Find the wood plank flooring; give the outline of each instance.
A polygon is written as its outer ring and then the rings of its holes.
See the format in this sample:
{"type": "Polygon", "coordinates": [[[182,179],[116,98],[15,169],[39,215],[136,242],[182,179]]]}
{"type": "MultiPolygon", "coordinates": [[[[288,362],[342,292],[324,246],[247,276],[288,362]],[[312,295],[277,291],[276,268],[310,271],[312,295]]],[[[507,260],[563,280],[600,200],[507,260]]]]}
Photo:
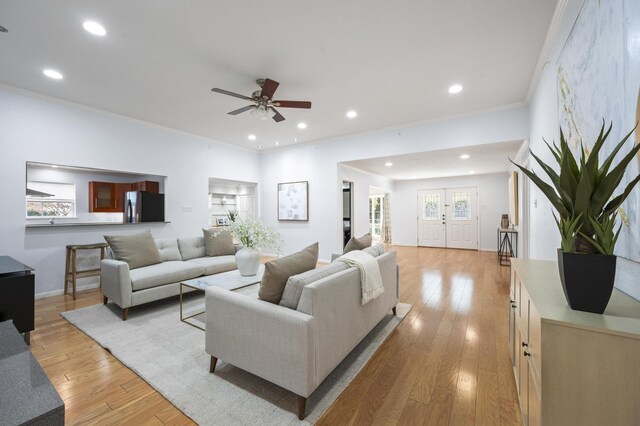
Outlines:
{"type": "MultiPolygon", "coordinates": [[[[398,252],[400,271],[400,301],[413,304],[412,310],[374,355],[370,361],[319,421],[317,425],[518,425],[522,424],[508,350],[508,267],[499,267],[495,253],[408,247],[391,247],[398,252]]],[[[68,295],[36,300],[36,328],[31,337],[31,349],[65,402],[67,424],[193,424],[193,422],[100,346],[61,317],[60,312],[101,303],[101,295],[98,289],[80,292],[75,303],[68,295]]]]}

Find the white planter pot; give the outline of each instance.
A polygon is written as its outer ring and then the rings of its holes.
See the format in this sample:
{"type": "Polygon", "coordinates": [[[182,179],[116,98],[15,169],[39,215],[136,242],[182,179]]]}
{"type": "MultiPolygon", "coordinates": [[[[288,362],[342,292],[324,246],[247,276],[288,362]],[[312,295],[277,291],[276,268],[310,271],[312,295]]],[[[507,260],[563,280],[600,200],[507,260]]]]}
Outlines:
{"type": "Polygon", "coordinates": [[[244,247],[235,254],[235,260],[239,271],[242,276],[252,276],[256,275],[260,265],[261,255],[260,251],[254,248],[244,247]]]}

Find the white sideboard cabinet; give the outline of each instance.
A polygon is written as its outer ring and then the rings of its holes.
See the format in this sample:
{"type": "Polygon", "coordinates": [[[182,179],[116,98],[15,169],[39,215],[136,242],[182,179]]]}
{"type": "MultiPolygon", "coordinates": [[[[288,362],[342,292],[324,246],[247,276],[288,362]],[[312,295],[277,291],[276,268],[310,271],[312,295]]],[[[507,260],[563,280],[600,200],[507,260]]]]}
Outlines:
{"type": "Polygon", "coordinates": [[[526,425],[640,425],[640,303],[615,289],[606,311],[603,315],[571,310],[566,301],[560,281],[557,263],[553,262],[513,258],[511,262],[510,315],[510,349],[523,418],[526,425]]]}

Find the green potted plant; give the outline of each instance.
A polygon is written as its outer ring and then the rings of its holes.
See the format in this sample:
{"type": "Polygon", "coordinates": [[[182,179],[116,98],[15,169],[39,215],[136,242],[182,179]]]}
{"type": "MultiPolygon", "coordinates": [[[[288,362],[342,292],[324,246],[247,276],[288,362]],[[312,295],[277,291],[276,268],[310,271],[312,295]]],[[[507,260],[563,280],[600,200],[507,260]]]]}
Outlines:
{"type": "Polygon", "coordinates": [[[564,292],[569,305],[572,309],[597,313],[604,312],[611,296],[615,279],[616,257],[613,253],[622,225],[616,226],[617,213],[620,206],[640,180],[639,174],[617,196],[613,196],[623,177],[627,166],[640,150],[640,145],[635,146],[614,165],[614,159],[631,135],[635,128],[620,141],[601,164],[598,156],[611,131],[612,125],[605,131],[605,122],[589,154],[581,143],[579,163],[575,158],[560,128],[560,147],[546,143],[559,167],[559,172],[531,152],[532,156],[551,181],[549,185],[535,173],[513,162],[543,192],[559,215],[554,215],[561,237],[561,247],[558,251],[559,272],[564,292]]]}

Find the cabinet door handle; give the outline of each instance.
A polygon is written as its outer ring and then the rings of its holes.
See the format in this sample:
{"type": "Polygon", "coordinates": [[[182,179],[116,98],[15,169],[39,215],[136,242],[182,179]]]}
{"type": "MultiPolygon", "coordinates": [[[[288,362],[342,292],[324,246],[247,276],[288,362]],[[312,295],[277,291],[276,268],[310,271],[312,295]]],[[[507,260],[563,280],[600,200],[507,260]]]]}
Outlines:
{"type": "Polygon", "coordinates": [[[528,347],[528,343],[522,342],[521,343],[522,347],[528,347]]]}
{"type": "Polygon", "coordinates": [[[524,356],[531,356],[531,354],[529,352],[525,351],[523,352],[524,356]]]}

